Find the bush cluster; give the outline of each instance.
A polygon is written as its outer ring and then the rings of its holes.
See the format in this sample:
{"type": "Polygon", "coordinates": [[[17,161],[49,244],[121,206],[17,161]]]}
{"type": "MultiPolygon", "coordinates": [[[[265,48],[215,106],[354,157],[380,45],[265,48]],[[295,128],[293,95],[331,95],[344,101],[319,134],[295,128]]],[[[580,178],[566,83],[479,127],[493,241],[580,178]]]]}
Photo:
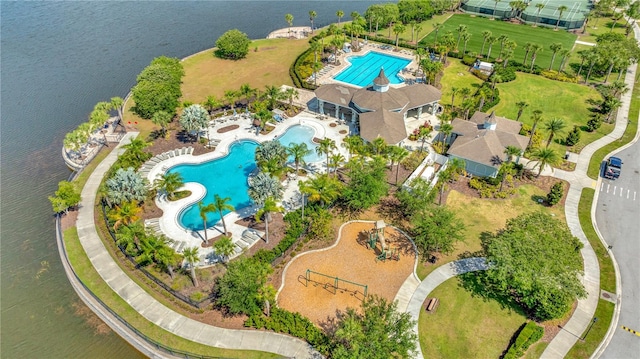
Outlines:
{"type": "Polygon", "coordinates": [[[317,350],[327,354],[329,340],[327,336],[308,319],[297,312],[293,313],[280,308],[275,307],[271,309],[270,317],[260,314],[256,314],[252,315],[245,321],[244,326],[259,329],[265,329],[280,333],[288,334],[305,340],[317,350]]]}
{"type": "MultiPolygon", "coordinates": [[[[305,76],[305,72],[308,72],[309,65],[305,63],[307,58],[310,56],[313,56],[313,52],[310,48],[300,54],[293,63],[290,67],[289,74],[293,82],[295,87],[308,89],[312,90],[316,89],[316,86],[306,81],[309,75],[305,76]]],[[[313,70],[310,71],[313,72],[313,70]]]]}
{"type": "Polygon", "coordinates": [[[514,67],[510,66],[506,67],[506,68],[499,66],[495,68],[495,69],[492,76],[499,76],[497,83],[504,83],[508,82],[513,81],[516,79],[516,71],[514,67]]]}
{"type": "Polygon", "coordinates": [[[308,224],[307,220],[302,220],[300,209],[287,213],[284,217],[284,219],[287,224],[287,228],[285,232],[284,238],[280,241],[276,247],[270,250],[266,250],[262,249],[256,252],[253,258],[264,263],[271,263],[277,258],[283,255],[283,253],[291,247],[303,234],[308,224]]]}
{"type": "Polygon", "coordinates": [[[544,77],[550,79],[559,81],[563,82],[574,83],[578,83],[578,78],[574,76],[569,75],[563,72],[559,72],[554,70],[543,70],[540,74],[544,77]]]}
{"type": "Polygon", "coordinates": [[[544,333],[544,329],[536,324],[535,322],[531,321],[524,326],[516,338],[514,342],[509,348],[503,359],[516,359],[521,357],[530,346],[536,342],[541,339],[544,333]]]}
{"type": "MultiPolygon", "coordinates": [[[[500,180],[496,178],[483,178],[473,177],[469,182],[469,186],[474,189],[477,190],[481,198],[498,198],[503,199],[515,193],[515,189],[509,186],[504,186],[503,191],[500,191],[500,180]]],[[[509,184],[513,183],[512,178],[511,180],[509,184]]]]}
{"type": "MultiPolygon", "coordinates": [[[[378,43],[383,43],[395,46],[395,39],[390,39],[385,37],[379,36],[375,36],[367,38],[371,41],[380,42],[378,43]]],[[[415,50],[417,49],[417,46],[403,41],[399,41],[398,44],[399,47],[415,50]]]]}

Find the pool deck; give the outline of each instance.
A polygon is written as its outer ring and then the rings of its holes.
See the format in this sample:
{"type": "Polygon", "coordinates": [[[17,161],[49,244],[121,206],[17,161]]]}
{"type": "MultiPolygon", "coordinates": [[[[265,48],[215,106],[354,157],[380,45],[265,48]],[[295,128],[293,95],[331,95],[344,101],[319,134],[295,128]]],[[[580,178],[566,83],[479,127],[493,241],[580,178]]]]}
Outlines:
{"type": "MultiPolygon", "coordinates": [[[[275,129],[266,135],[256,135],[250,120],[237,116],[239,119],[234,121],[232,115],[222,120],[211,121],[208,131],[210,140],[220,141],[212,151],[198,156],[194,156],[190,154],[169,158],[155,165],[149,172],[147,176],[150,182],[170,168],[180,164],[196,164],[220,158],[228,154],[229,148],[233,143],[239,140],[252,140],[258,142],[262,142],[279,138],[290,126],[301,125],[312,127],[315,131],[314,137],[332,139],[336,142],[337,150],[347,159],[348,154],[345,148],[340,146],[344,137],[352,133],[355,129],[352,125],[340,124],[335,127],[330,126],[336,119],[319,120],[316,113],[305,111],[297,116],[285,119],[276,125],[275,129]],[[223,133],[217,133],[217,130],[232,125],[240,125],[238,129],[223,133]],[[340,134],[340,130],[346,130],[348,134],[340,134]]],[[[214,264],[217,258],[212,248],[201,248],[205,237],[204,230],[194,231],[183,228],[179,223],[179,213],[185,208],[203,198],[206,190],[201,184],[193,182],[185,183],[184,189],[192,192],[190,196],[176,201],[167,201],[162,195],[156,199],[157,206],[163,211],[163,215],[157,219],[160,231],[173,241],[176,248],[199,247],[200,266],[214,264]]],[[[237,209],[224,216],[228,231],[232,233],[232,238],[238,249],[249,247],[242,239],[243,235],[248,228],[236,223],[240,218],[253,217],[259,208],[255,206],[237,209]]],[[[298,178],[290,177],[282,182],[285,188],[283,198],[280,204],[287,210],[299,208],[301,195],[298,188],[298,178]]],[[[326,165],[324,161],[306,164],[305,168],[312,173],[322,173],[326,171],[326,165]]],[[[224,232],[221,221],[214,226],[207,229],[208,238],[216,237],[224,232]]],[[[264,233],[252,230],[256,234],[262,238],[264,233]]],[[[233,258],[241,253],[239,251],[230,257],[233,258]]]]}
{"type": "MultiPolygon", "coordinates": [[[[363,45],[362,49],[358,52],[351,52],[347,53],[340,51],[338,58],[340,65],[334,65],[333,63],[329,63],[317,74],[321,75],[318,77],[317,84],[321,85],[333,83],[341,83],[355,87],[360,87],[355,85],[333,79],[335,76],[349,66],[350,66],[350,62],[345,58],[352,56],[363,56],[372,51],[411,60],[411,61],[405,68],[412,72],[419,68],[419,67],[416,61],[414,51],[403,49],[396,51],[394,46],[376,43],[372,42],[368,42],[363,45]],[[388,49],[383,48],[385,46],[392,46],[388,49]]],[[[392,87],[401,87],[406,85],[403,83],[401,84],[391,84],[392,87]]],[[[400,74],[401,76],[406,77],[406,74],[400,74]]]]}

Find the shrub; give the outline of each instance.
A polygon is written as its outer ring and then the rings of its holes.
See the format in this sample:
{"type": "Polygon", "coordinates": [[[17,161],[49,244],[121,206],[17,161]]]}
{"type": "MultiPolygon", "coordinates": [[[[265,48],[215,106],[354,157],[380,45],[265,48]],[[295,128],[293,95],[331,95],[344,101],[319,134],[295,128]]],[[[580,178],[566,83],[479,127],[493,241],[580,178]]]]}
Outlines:
{"type": "Polygon", "coordinates": [[[422,162],[426,156],[428,152],[427,151],[423,152],[418,151],[414,151],[409,154],[401,163],[406,170],[414,171],[422,162]]]}
{"type": "Polygon", "coordinates": [[[233,29],[226,32],[217,39],[215,55],[218,57],[226,59],[232,59],[236,60],[244,58],[248,54],[251,41],[246,34],[236,29],[233,29]]]}
{"type": "Polygon", "coordinates": [[[487,81],[489,77],[489,75],[483,72],[478,69],[471,69],[471,73],[477,77],[484,81],[487,81]]]}
{"type": "Polygon", "coordinates": [[[603,117],[598,114],[594,114],[587,122],[587,130],[588,132],[592,132],[598,129],[602,124],[602,118],[603,117]]]}
{"type": "Polygon", "coordinates": [[[563,184],[562,182],[556,182],[551,188],[549,193],[547,195],[547,202],[552,206],[558,203],[559,203],[562,198],[564,193],[563,184]]]}
{"type": "Polygon", "coordinates": [[[541,339],[544,333],[544,329],[536,324],[532,320],[524,326],[518,335],[515,340],[509,348],[507,352],[503,357],[505,359],[513,359],[520,358],[530,346],[536,342],[541,339]]]}
{"type": "Polygon", "coordinates": [[[493,75],[493,76],[497,75],[501,78],[496,82],[500,83],[503,83],[513,81],[516,79],[515,68],[510,66],[506,68],[500,66],[496,68],[495,69],[493,75]]]}
{"type": "Polygon", "coordinates": [[[578,82],[578,78],[574,76],[567,75],[566,73],[560,72],[553,70],[544,70],[539,72],[541,75],[546,78],[563,82],[573,83],[577,83],[578,82]]]}
{"type": "Polygon", "coordinates": [[[462,63],[468,66],[472,66],[476,61],[477,59],[475,54],[473,53],[471,53],[462,57],[462,63]]]}
{"type": "Polygon", "coordinates": [[[193,301],[199,302],[205,298],[207,296],[203,293],[198,291],[191,294],[190,297],[193,301]]]}
{"type": "Polygon", "coordinates": [[[573,129],[568,133],[565,139],[565,144],[568,146],[575,146],[580,140],[581,135],[579,127],[574,125],[573,129]]]}

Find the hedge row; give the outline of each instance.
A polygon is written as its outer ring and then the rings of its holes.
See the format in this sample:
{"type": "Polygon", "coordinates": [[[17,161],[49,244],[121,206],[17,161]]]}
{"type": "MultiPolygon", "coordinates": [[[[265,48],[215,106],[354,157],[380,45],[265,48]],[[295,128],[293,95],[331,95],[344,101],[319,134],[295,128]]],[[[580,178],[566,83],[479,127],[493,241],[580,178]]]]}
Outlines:
{"type": "Polygon", "coordinates": [[[261,249],[257,251],[253,258],[265,263],[272,263],[275,259],[279,257],[295,243],[304,233],[307,226],[307,221],[302,220],[300,208],[298,210],[287,213],[284,218],[285,222],[288,223],[284,238],[280,241],[276,247],[270,250],[261,249]]]}
{"type": "Polygon", "coordinates": [[[259,329],[265,329],[280,333],[288,334],[305,340],[317,350],[326,354],[329,344],[329,340],[327,336],[308,319],[297,312],[293,313],[280,308],[275,307],[270,310],[270,316],[259,314],[250,316],[244,323],[245,327],[251,327],[259,329]]]}
{"type": "Polygon", "coordinates": [[[513,359],[520,358],[526,351],[530,346],[536,342],[541,339],[544,333],[544,329],[536,324],[535,322],[531,321],[525,325],[516,338],[516,339],[509,348],[503,359],[513,359]]]}
{"type": "Polygon", "coordinates": [[[307,82],[306,78],[302,78],[298,71],[302,60],[312,52],[311,49],[307,49],[307,50],[303,52],[298,56],[290,67],[289,74],[293,82],[295,87],[302,88],[310,90],[315,90],[316,86],[307,82]]]}

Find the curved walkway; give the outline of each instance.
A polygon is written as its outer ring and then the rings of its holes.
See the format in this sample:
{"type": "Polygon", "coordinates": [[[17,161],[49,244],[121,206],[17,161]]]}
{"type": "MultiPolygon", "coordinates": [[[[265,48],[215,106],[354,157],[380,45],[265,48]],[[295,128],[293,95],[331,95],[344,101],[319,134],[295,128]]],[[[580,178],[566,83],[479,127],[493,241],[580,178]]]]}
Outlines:
{"type": "Polygon", "coordinates": [[[309,358],[320,356],[309,345],[301,340],[288,336],[276,333],[245,330],[236,330],[221,328],[199,322],[179,314],[173,311],[156,300],[124,273],[111,256],[99,237],[95,227],[94,218],[95,199],[98,187],[105,173],[123,151],[121,146],[130,142],[130,138],[135,138],[139,133],[128,133],[115,150],[110,153],[97,167],[91,175],[82,191],[82,200],[78,209],[77,227],[79,239],[89,259],[104,281],[137,312],[151,322],[175,335],[195,342],[214,347],[229,349],[254,350],[275,353],[286,357],[309,358]]]}
{"type": "Polygon", "coordinates": [[[407,311],[415,322],[413,330],[418,337],[417,342],[417,351],[414,358],[419,359],[424,358],[420,347],[418,329],[418,323],[419,315],[422,309],[422,305],[429,294],[438,286],[447,280],[452,278],[458,275],[473,271],[486,270],[487,266],[485,258],[477,257],[454,261],[446,264],[439,267],[427,276],[420,284],[415,291],[408,304],[407,311]]]}

